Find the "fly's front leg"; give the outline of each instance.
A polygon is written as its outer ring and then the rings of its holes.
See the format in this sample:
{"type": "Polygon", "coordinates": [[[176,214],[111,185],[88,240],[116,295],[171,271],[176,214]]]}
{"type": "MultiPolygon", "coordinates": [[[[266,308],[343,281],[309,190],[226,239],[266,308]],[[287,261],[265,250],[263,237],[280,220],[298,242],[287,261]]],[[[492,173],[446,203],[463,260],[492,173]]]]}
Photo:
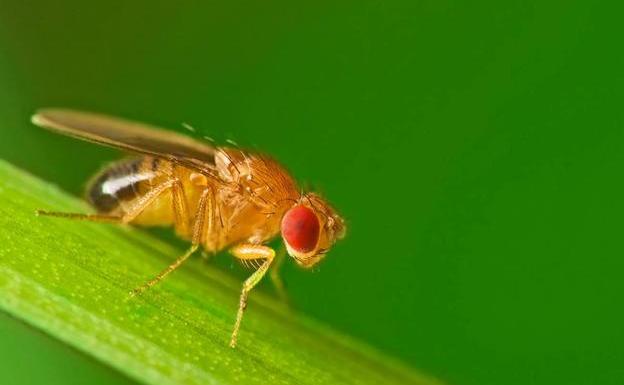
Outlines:
{"type": "Polygon", "coordinates": [[[229,253],[242,260],[250,260],[263,259],[264,261],[256,271],[243,283],[235,325],[231,336],[230,347],[234,348],[236,346],[238,334],[244,311],[247,305],[248,294],[253,288],[262,278],[266,273],[274,259],[275,255],[275,251],[271,248],[263,245],[245,244],[239,244],[231,249],[229,253]]]}

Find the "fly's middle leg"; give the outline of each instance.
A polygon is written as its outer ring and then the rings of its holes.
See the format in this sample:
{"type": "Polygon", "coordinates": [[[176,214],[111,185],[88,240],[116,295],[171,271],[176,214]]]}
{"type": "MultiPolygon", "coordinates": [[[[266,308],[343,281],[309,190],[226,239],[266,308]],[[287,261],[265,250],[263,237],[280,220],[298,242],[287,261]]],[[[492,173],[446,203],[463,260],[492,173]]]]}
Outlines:
{"type": "MultiPolygon", "coordinates": [[[[205,233],[212,220],[212,204],[213,196],[211,188],[206,188],[201,195],[198,207],[198,212],[193,223],[192,244],[186,252],[154,277],[139,287],[130,292],[130,296],[133,297],[142,293],[146,290],[155,285],[185,262],[198,248],[201,243],[205,233]]],[[[182,189],[177,192],[173,194],[173,211],[179,210],[179,207],[187,207],[176,201],[176,193],[179,199],[186,200],[182,189]]],[[[189,219],[188,212],[179,212],[173,216],[178,220],[188,223],[189,219]]],[[[183,223],[176,223],[175,226],[183,226],[183,223]]]]}
{"type": "Polygon", "coordinates": [[[174,223],[174,227],[177,232],[181,234],[189,234],[190,226],[190,217],[183,185],[179,180],[175,179],[171,187],[172,207],[174,223]]]}

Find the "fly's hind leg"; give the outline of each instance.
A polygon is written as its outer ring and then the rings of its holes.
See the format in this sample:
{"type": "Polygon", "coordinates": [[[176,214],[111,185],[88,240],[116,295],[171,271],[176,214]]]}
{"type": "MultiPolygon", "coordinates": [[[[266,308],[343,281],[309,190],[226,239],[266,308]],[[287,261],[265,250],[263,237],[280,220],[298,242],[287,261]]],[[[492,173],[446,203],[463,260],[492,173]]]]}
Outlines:
{"type": "Polygon", "coordinates": [[[43,210],[37,210],[36,215],[46,216],[66,218],[71,219],[98,222],[129,223],[135,218],[151,203],[166,190],[173,187],[177,181],[175,180],[171,180],[154,188],[147,193],[133,205],[122,215],[90,214],[75,213],[59,212],[43,210]]]}
{"type": "MultiPolygon", "coordinates": [[[[212,224],[212,205],[213,197],[211,188],[206,188],[201,195],[198,207],[198,211],[193,225],[192,244],[186,252],[154,277],[141,286],[136,288],[130,292],[130,297],[135,297],[156,284],[180,266],[197,250],[202,241],[207,228],[208,230],[212,224]]],[[[177,221],[185,221],[188,226],[189,219],[189,215],[186,209],[186,201],[184,195],[183,190],[179,190],[173,193],[173,206],[174,212],[181,209],[185,211],[175,213],[174,217],[176,221],[175,225],[178,230],[186,225],[177,221]],[[178,201],[183,199],[184,203],[178,201]]]]}
{"type": "Polygon", "coordinates": [[[253,288],[262,278],[266,273],[274,259],[275,255],[275,251],[271,248],[263,245],[245,244],[239,244],[231,249],[229,253],[242,260],[250,260],[263,259],[264,261],[260,266],[243,284],[239,302],[239,306],[235,323],[230,342],[230,347],[234,348],[236,346],[238,334],[244,311],[247,305],[248,294],[253,288]]]}
{"type": "Polygon", "coordinates": [[[58,212],[43,210],[36,210],[36,216],[45,216],[65,218],[79,220],[85,220],[95,222],[112,222],[114,223],[123,222],[122,216],[99,214],[86,214],[78,213],[58,212]]]}

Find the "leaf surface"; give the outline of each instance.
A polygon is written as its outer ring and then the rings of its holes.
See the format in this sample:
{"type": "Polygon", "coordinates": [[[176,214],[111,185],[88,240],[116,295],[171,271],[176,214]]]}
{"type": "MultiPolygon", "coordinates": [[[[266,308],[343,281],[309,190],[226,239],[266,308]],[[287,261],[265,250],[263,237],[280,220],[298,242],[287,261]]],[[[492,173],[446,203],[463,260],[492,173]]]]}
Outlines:
{"type": "Polygon", "coordinates": [[[316,322],[292,311],[278,301],[259,291],[253,292],[242,326],[237,349],[230,349],[228,342],[235,315],[241,283],[198,258],[193,259],[154,288],[136,299],[129,299],[128,292],[155,274],[182,252],[139,230],[129,227],[36,216],[35,209],[84,212],[88,209],[78,200],[0,160],[0,308],[139,381],[151,384],[434,384],[438,382],[316,322]]]}

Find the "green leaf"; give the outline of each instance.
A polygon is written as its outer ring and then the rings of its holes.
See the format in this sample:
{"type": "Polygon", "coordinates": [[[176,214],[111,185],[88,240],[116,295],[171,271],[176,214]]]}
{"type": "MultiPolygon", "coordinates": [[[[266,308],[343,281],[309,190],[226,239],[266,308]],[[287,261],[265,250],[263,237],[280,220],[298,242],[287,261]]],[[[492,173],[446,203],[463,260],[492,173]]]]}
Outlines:
{"type": "Polygon", "coordinates": [[[290,310],[282,304],[259,291],[253,292],[241,329],[238,348],[232,350],[228,344],[237,306],[240,283],[196,257],[140,298],[129,300],[129,291],[159,271],[182,252],[150,236],[130,227],[35,216],[36,208],[83,213],[87,208],[74,198],[0,160],[0,308],[13,315],[142,382],[153,384],[329,384],[343,383],[364,384],[434,384],[438,382],[416,372],[360,343],[290,310]]]}

